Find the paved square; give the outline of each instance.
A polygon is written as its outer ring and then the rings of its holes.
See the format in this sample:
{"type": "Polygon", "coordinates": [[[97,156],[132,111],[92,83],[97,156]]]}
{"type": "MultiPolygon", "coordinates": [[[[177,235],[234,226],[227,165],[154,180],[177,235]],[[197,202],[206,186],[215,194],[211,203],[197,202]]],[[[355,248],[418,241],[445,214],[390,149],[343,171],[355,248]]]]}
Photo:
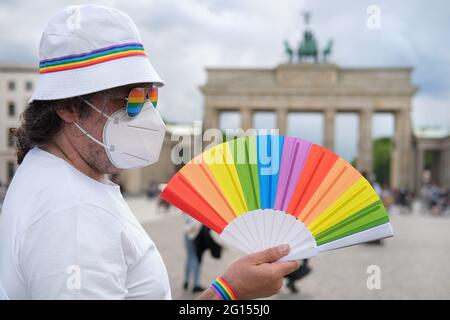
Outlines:
{"type": "MultiPolygon", "coordinates": [[[[416,212],[410,215],[393,214],[392,221],[396,237],[384,240],[381,246],[364,244],[325,253],[311,259],[312,274],[297,283],[301,293],[292,295],[285,287],[274,299],[450,299],[450,217],[432,217],[416,212]],[[368,277],[367,268],[371,265],[378,265],[381,271],[381,290],[368,290],[366,283],[368,277]]],[[[196,296],[182,289],[185,253],[183,241],[183,220],[177,210],[171,208],[168,213],[158,209],[155,201],[132,197],[128,202],[161,252],[168,270],[174,299],[192,299],[196,296]]],[[[213,260],[207,252],[202,267],[202,283],[205,287],[216,277],[222,273],[230,262],[242,254],[227,247],[221,260],[213,260]]]]}

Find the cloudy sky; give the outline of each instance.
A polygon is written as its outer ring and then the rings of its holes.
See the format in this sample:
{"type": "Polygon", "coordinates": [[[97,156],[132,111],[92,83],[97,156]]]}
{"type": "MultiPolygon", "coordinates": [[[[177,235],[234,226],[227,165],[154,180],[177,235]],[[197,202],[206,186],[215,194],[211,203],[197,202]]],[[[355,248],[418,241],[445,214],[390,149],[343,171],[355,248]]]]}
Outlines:
{"type": "MultiPolygon", "coordinates": [[[[300,38],[304,27],[300,13],[303,9],[312,11],[311,26],[322,48],[329,38],[333,38],[335,46],[331,61],[342,67],[414,66],[413,83],[420,88],[413,101],[413,126],[435,125],[440,126],[450,126],[450,18],[450,3],[446,1],[382,1],[378,0],[364,1],[234,0],[175,0],[115,1],[111,0],[90,2],[117,8],[129,14],[138,26],[147,52],[153,64],[168,85],[160,91],[160,109],[164,117],[171,121],[186,122],[201,119],[203,101],[198,87],[206,82],[205,67],[273,67],[286,60],[283,53],[283,40],[287,39],[296,44],[300,38]],[[368,6],[375,4],[381,9],[381,29],[369,30],[366,25],[368,6]]],[[[85,1],[46,0],[42,1],[0,0],[0,63],[11,63],[38,64],[38,47],[41,32],[50,16],[68,5],[85,3],[85,1]]],[[[356,149],[357,116],[353,114],[342,114],[337,119],[337,136],[338,152],[351,159],[356,149]]],[[[291,117],[290,122],[300,123],[300,132],[294,132],[308,139],[321,141],[321,118],[316,115],[307,115],[303,119],[291,117]]],[[[374,123],[374,136],[392,135],[394,121],[390,115],[376,115],[374,123]]],[[[270,115],[256,115],[256,127],[269,126],[273,120],[270,115]]],[[[235,119],[232,115],[221,118],[223,126],[234,126],[235,119]]]]}

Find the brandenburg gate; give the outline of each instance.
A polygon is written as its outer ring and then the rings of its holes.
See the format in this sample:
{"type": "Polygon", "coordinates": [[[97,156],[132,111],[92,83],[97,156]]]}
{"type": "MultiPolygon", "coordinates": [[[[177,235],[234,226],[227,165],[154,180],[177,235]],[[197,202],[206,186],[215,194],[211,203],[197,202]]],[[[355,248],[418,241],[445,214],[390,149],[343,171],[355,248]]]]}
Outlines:
{"type": "Polygon", "coordinates": [[[207,68],[208,81],[200,88],[204,95],[204,128],[219,128],[220,113],[226,111],[236,111],[240,113],[242,130],[253,128],[252,118],[255,111],[273,111],[276,115],[277,128],[282,136],[288,134],[287,117],[290,112],[322,112],[324,117],[323,146],[333,151],[335,144],[335,120],[337,112],[355,112],[359,114],[359,138],[357,154],[357,168],[361,171],[372,172],[373,161],[372,156],[372,117],[375,112],[389,112],[395,116],[395,129],[391,162],[391,188],[414,189],[414,156],[412,146],[411,101],[416,89],[411,82],[412,68],[341,68],[336,65],[327,63],[289,63],[280,65],[274,68],[250,69],[207,68]]]}
{"type": "Polygon", "coordinates": [[[272,68],[251,69],[207,68],[207,82],[201,89],[204,95],[204,128],[219,128],[220,113],[226,111],[239,111],[241,118],[241,128],[245,130],[253,127],[253,113],[260,111],[271,111],[275,113],[279,134],[284,135],[288,134],[287,119],[289,112],[321,112],[324,116],[323,146],[334,151],[335,143],[335,120],[337,112],[355,112],[359,114],[359,136],[357,160],[357,168],[370,174],[373,170],[372,147],[372,117],[375,112],[389,112],[395,116],[395,130],[391,160],[391,187],[395,189],[404,188],[413,191],[415,184],[415,159],[412,139],[413,135],[410,115],[411,111],[411,101],[416,89],[411,82],[412,68],[342,68],[327,62],[327,57],[332,53],[333,39],[329,40],[325,48],[320,51],[313,33],[309,28],[310,12],[303,12],[305,29],[297,50],[292,49],[288,41],[284,42],[288,63],[272,68]]]}

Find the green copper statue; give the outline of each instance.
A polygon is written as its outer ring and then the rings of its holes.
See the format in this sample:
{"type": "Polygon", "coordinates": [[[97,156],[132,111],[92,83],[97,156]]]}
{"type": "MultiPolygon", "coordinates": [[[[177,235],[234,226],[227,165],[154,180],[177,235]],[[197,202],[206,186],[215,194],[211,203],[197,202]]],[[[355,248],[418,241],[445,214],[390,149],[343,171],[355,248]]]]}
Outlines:
{"type": "MultiPolygon", "coordinates": [[[[297,48],[298,63],[306,63],[312,59],[314,63],[318,63],[319,57],[319,50],[317,42],[312,31],[308,28],[309,26],[311,14],[310,12],[302,12],[306,28],[303,34],[303,39],[299,43],[298,50],[297,48]]],[[[323,63],[327,63],[327,59],[332,52],[333,42],[331,38],[322,52],[323,63]]],[[[293,63],[294,51],[287,40],[284,41],[285,52],[288,57],[288,63],[293,63]]]]}
{"type": "Polygon", "coordinates": [[[327,45],[323,51],[323,62],[326,63],[327,63],[327,57],[331,54],[333,45],[333,41],[334,40],[330,39],[327,44],[327,45]]]}
{"type": "Polygon", "coordinates": [[[301,64],[305,59],[309,57],[313,57],[315,63],[319,62],[318,61],[318,53],[317,44],[313,34],[308,28],[310,20],[311,12],[303,12],[303,15],[306,27],[306,30],[304,31],[303,40],[300,42],[298,50],[298,59],[301,64]]]}
{"type": "Polygon", "coordinates": [[[294,52],[292,48],[290,46],[288,41],[286,39],[284,42],[285,50],[285,52],[288,57],[288,63],[293,63],[293,58],[294,52]]]}
{"type": "Polygon", "coordinates": [[[303,40],[300,42],[298,50],[298,60],[301,64],[305,59],[309,57],[313,57],[315,63],[319,62],[318,61],[318,55],[317,44],[313,34],[309,31],[305,31],[304,34],[303,40]]]}

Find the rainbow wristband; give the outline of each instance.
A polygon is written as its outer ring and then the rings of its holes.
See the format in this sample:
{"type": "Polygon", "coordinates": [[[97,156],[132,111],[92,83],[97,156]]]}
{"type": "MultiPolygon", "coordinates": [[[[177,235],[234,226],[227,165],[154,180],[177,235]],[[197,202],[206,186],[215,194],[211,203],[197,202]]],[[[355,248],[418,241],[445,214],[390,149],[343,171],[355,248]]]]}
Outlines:
{"type": "Polygon", "coordinates": [[[233,289],[224,278],[220,277],[219,277],[212,283],[211,287],[216,293],[216,294],[224,300],[238,300],[238,298],[236,294],[233,289]]]}

